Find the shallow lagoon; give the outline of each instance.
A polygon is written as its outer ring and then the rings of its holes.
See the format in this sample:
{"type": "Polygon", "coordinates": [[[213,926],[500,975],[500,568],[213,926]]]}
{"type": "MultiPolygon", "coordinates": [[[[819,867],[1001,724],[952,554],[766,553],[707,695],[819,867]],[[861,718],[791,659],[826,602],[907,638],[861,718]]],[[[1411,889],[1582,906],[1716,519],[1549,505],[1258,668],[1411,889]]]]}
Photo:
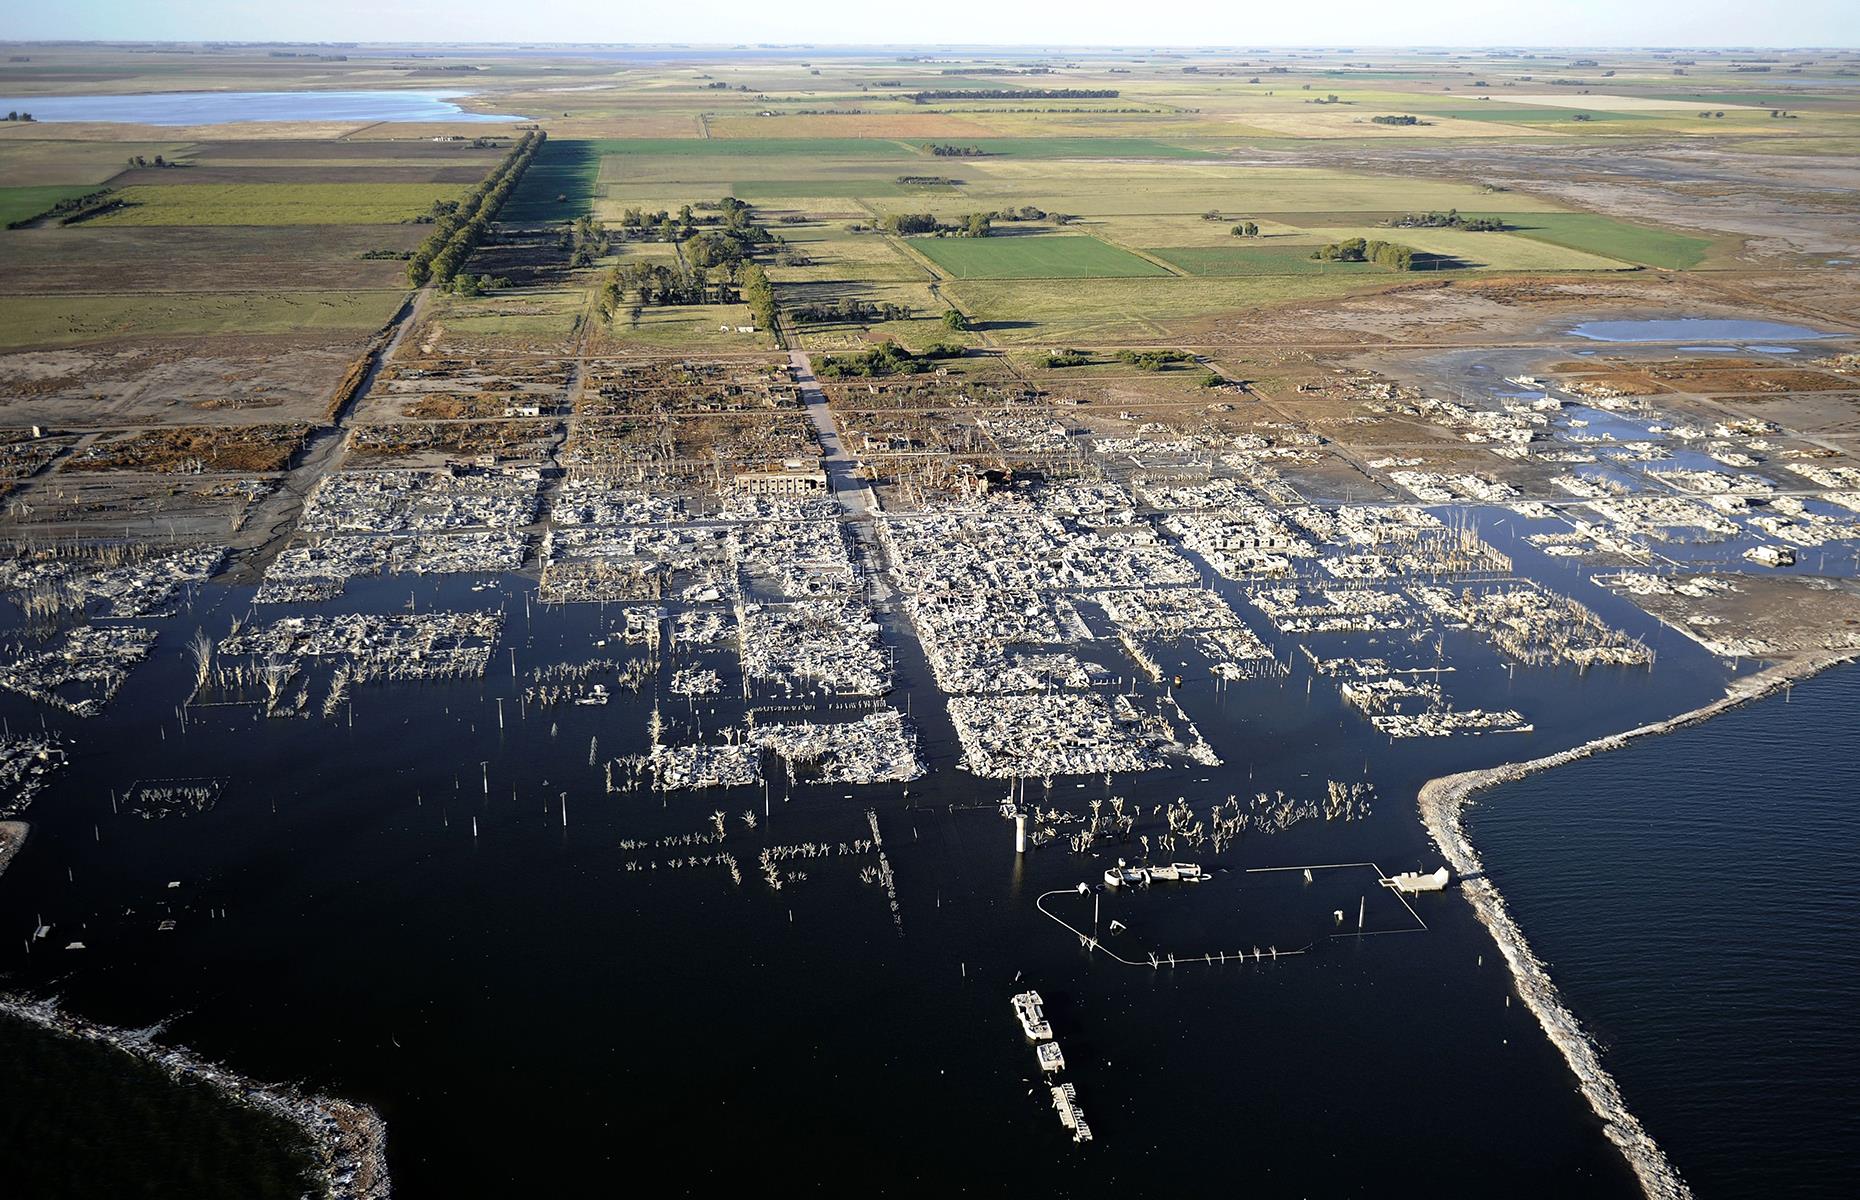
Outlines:
{"type": "Polygon", "coordinates": [[[290,121],[376,121],[502,123],[526,119],[521,116],[470,112],[451,101],[473,93],[460,90],[339,90],[276,92],[178,92],[137,94],[17,97],[0,100],[0,108],[28,112],[39,122],[111,122],[177,126],[231,123],[290,121]]]}
{"type": "Polygon", "coordinates": [[[1572,335],[1595,341],[1631,343],[1681,341],[1719,342],[1763,341],[1782,342],[1812,340],[1833,336],[1806,327],[1767,321],[1695,318],[1658,320],[1618,320],[1583,322],[1568,330],[1572,335]]]}

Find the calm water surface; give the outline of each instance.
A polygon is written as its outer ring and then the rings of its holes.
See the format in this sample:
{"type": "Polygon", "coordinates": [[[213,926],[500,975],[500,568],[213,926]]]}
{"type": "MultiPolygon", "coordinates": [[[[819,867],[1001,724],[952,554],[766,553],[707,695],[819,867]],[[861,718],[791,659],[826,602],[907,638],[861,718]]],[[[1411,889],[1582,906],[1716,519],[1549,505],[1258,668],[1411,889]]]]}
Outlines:
{"type": "MultiPolygon", "coordinates": [[[[1461,630],[1438,634],[1460,706],[1517,707],[1538,723],[1534,734],[1392,743],[1372,730],[1228,582],[1212,581],[1292,667],[1289,676],[1216,688],[1188,662],[1177,697],[1226,764],[1029,784],[1030,799],[1070,811],[1115,794],[1145,813],[1139,832],[1163,831],[1157,808],[1183,796],[1200,814],[1229,794],[1321,797],[1327,780],[1371,780],[1379,795],[1366,821],[1318,823],[1185,854],[1218,872],[1213,884],[1105,900],[1126,957],[1176,953],[1186,965],[1155,971],[1089,955],[1035,903],[1088,925],[1088,899],[1068,892],[1138,846],[1082,857],[1056,846],[1018,858],[997,806],[1006,788],[956,770],[959,746],[901,615],[880,613],[930,776],[906,787],[774,783],[725,792],[605,794],[600,760],[643,751],[655,699],[673,742],[715,736],[745,713],[733,652],[690,648],[663,664],[654,689],[601,707],[522,708],[520,675],[539,665],[632,654],[596,644],[622,624],[619,606],[527,607],[528,579],[362,579],[331,603],[258,612],[502,609],[508,621],[488,678],[451,684],[365,686],[337,719],[264,720],[250,707],[194,707],[183,730],[175,706],[189,689],[188,637],[249,611],[251,590],[213,585],[160,629],[162,642],[101,719],[49,718],[25,698],[0,693],[0,712],[15,731],[45,721],[72,736],[73,760],[28,812],[36,835],[0,884],[0,977],[6,987],[60,995],[76,1012],[130,1028],[173,1017],[166,1036],[260,1078],[301,1080],[382,1110],[399,1195],[574,1194],[626,1179],[683,1193],[765,1185],[772,1165],[810,1184],[901,1192],[1093,1196],[1201,1181],[1277,1196],[1356,1195],[1445,1181],[1515,1196],[1636,1196],[1636,1184],[1511,984],[1490,938],[1455,892],[1416,898],[1413,919],[1374,884],[1373,872],[1439,865],[1413,812],[1414,791],[1431,775],[1537,755],[1692,707],[1723,688],[1724,671],[1699,648],[1517,539],[1531,523],[1487,509],[1481,532],[1533,574],[1657,647],[1656,671],[1509,670],[1485,642],[1461,630]],[[1007,999],[1029,984],[1043,991],[1096,1142],[1076,1147],[1061,1133],[1007,999]],[[898,911],[857,873],[869,856],[797,861],[807,878],[770,891],[754,867],[762,846],[867,838],[875,816],[897,881],[898,911]],[[224,777],[224,798],[205,814],[147,822],[112,810],[135,779],[224,777]],[[706,832],[721,811],[744,876],[667,862],[716,848],[627,850],[620,844],[706,832]],[[662,691],[673,669],[694,664],[724,675],[723,697],[692,704],[662,691]],[[1255,946],[1307,952],[1261,963],[1193,961],[1255,946]],[[1341,936],[1331,913],[1362,906],[1371,937],[1341,936]],[[1257,875],[1250,868],[1365,863],[1373,866],[1257,875]],[[56,932],[28,953],[24,938],[41,919],[56,932]]],[[[1405,634],[1307,638],[1321,656],[1416,653],[1405,634]]],[[[784,701],[758,696],[759,720],[782,719],[784,701]]],[[[1723,890],[1719,875],[1686,875],[1695,893],[1723,890]]],[[[861,710],[802,704],[832,720],[861,710]]]]}
{"type": "MultiPolygon", "coordinates": [[[[763,792],[606,795],[590,758],[642,751],[651,697],[522,713],[509,667],[586,659],[621,620],[618,607],[524,608],[525,580],[479,592],[462,580],[362,580],[325,609],[504,608],[510,620],[490,678],[461,684],[364,687],[339,719],[261,721],[250,708],[195,709],[183,733],[174,706],[189,688],[184,642],[199,625],[222,632],[250,591],[209,587],[193,611],[161,623],[163,642],[102,719],[54,722],[74,735],[74,761],[29,811],[37,836],[0,884],[0,962],[8,987],[57,992],[80,1013],[133,1028],[174,1016],[167,1036],[261,1078],[297,1079],[378,1105],[388,1122],[397,1190],[406,1197],[577,1192],[624,1175],[683,1191],[757,1185],[775,1161],[806,1179],[888,1181],[898,1191],[1095,1195],[1182,1178],[1235,1179],[1266,1195],[1363,1194],[1397,1180],[1461,1178],[1522,1195],[1633,1195],[1632,1178],[1522,1004],[1484,931],[1451,892],[1416,902],[1427,931],[1337,940],[1331,910],[1366,907],[1369,929],[1409,927],[1362,867],[1301,887],[1295,874],[1251,878],[1245,868],[1373,861],[1385,870],[1438,865],[1413,814],[1413,789],[1434,771],[1529,754],[1683,707],[1717,683],[1716,667],[1677,648],[1664,672],[1509,672],[1465,634],[1446,634],[1462,704],[1517,703],[1559,733],[1390,745],[1305,671],[1218,691],[1195,679],[1177,694],[1227,765],[1029,786],[1043,804],[1076,810],[1109,793],[1149,809],[1185,795],[1202,812],[1231,792],[1322,796],[1325,779],[1373,779],[1381,794],[1368,821],[1308,825],[1190,856],[1225,872],[1204,890],[1116,900],[1132,954],[1308,947],[1304,957],[1154,971],[1089,957],[1033,901],[1101,874],[1113,857],[1047,849],[1018,860],[996,807],[1005,787],[955,770],[958,747],[912,642],[884,615],[931,776],[905,788],[773,784],[756,832],[738,814],[763,811],[763,792]],[[1096,1142],[1080,1148],[1063,1137],[1006,1001],[1029,983],[1046,995],[1096,1142]],[[875,812],[898,883],[899,922],[856,858],[799,861],[809,877],[772,893],[754,869],[762,845],[866,837],[875,812]],[[153,822],[112,814],[112,797],[138,778],[224,775],[225,797],[208,814],[153,822]],[[666,860],[710,849],[623,851],[619,842],[701,832],[725,811],[744,883],[715,867],[669,870],[666,860]],[[23,938],[42,917],[56,932],[28,954],[23,938]],[[1426,1105],[1391,1099],[1418,1088],[1426,1105]]],[[[696,705],[663,697],[668,740],[740,720],[741,699],[696,705]]],[[[696,659],[725,673],[725,697],[740,694],[731,653],[705,650],[696,659]]],[[[40,720],[31,703],[3,695],[0,710],[16,729],[40,720]]],[[[1375,650],[1375,638],[1319,639],[1324,654],[1375,650]]]]}
{"type": "Polygon", "coordinates": [[[0,98],[0,109],[29,112],[40,122],[113,122],[177,126],[226,123],[296,121],[379,121],[493,123],[524,120],[522,116],[476,113],[462,108],[452,100],[472,93],[460,90],[336,90],[281,92],[175,92],[120,95],[67,95],[0,98]]]}
{"type": "Polygon", "coordinates": [[[1467,823],[1491,873],[1572,1007],[1592,1029],[1630,1103],[1701,1196],[1846,1196],[1855,1188],[1851,1116],[1860,1104],[1860,1034],[1852,1018],[1860,1003],[1860,753],[1853,740],[1853,715],[1860,707],[1860,669],[1848,667],[1707,723],[1514,783],[1481,796],[1467,823]]]}
{"type": "Polygon", "coordinates": [[[1660,320],[1617,320],[1584,322],[1568,330],[1573,335],[1595,341],[1630,343],[1639,342],[1697,341],[1705,342],[1744,341],[1755,340],[1781,342],[1812,340],[1835,336],[1802,326],[1767,321],[1699,318],[1660,320]]]}

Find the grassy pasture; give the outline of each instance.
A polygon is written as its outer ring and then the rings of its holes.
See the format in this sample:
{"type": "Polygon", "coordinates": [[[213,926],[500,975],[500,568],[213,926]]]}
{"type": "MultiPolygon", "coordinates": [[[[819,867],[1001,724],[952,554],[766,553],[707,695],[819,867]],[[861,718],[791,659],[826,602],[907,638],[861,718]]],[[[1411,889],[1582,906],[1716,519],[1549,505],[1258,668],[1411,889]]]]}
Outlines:
{"type": "MultiPolygon", "coordinates": [[[[960,144],[977,146],[988,155],[1024,159],[1102,158],[1107,159],[1199,159],[1219,156],[1215,151],[1174,144],[1149,138],[1132,137],[1045,136],[1040,137],[964,139],[960,144]]],[[[939,161],[958,164],[969,160],[958,158],[939,161]]]]}
{"type": "Polygon", "coordinates": [[[551,139],[544,143],[507,202],[501,215],[503,219],[519,223],[532,223],[559,219],[571,221],[590,211],[597,193],[597,179],[602,157],[601,142],[551,139]]]}
{"type": "Polygon", "coordinates": [[[918,138],[781,138],[615,139],[596,142],[602,155],[666,157],[743,157],[895,158],[902,156],[939,163],[951,169],[997,157],[1019,159],[1059,159],[1070,158],[1197,159],[1217,156],[1215,152],[1138,137],[924,137],[918,138]],[[976,147],[984,152],[983,158],[939,158],[921,148],[925,141],[976,147]]]}
{"type": "Polygon", "coordinates": [[[1292,243],[1288,244],[1237,244],[1229,246],[1200,246],[1151,249],[1147,252],[1190,275],[1218,277],[1272,275],[1358,274],[1387,274],[1382,268],[1366,263],[1326,262],[1312,259],[1313,243],[1292,243]]]}
{"type": "Polygon", "coordinates": [[[1273,275],[1242,278],[1185,278],[1173,276],[1123,279],[1111,286],[1082,287],[1059,280],[964,280],[943,283],[940,290],[979,322],[990,338],[1001,344],[1154,345],[1189,339],[1219,316],[1275,303],[1322,299],[1406,281],[1410,276],[1380,271],[1370,274],[1273,275]]]}
{"type": "Polygon", "coordinates": [[[45,186],[0,187],[0,226],[31,218],[46,211],[61,200],[78,198],[96,189],[89,186],[45,186]]]}
{"type": "Polygon", "coordinates": [[[810,264],[802,266],[771,265],[767,268],[772,279],[779,283],[809,283],[870,281],[879,282],[921,281],[929,275],[927,268],[898,247],[893,239],[875,234],[852,235],[835,225],[783,226],[783,237],[810,258],[810,264]]]}
{"type": "Polygon", "coordinates": [[[433,341],[453,349],[566,349],[589,306],[589,296],[581,290],[526,290],[495,293],[473,298],[445,295],[435,295],[425,315],[425,324],[419,336],[422,343],[433,341]]]}
{"type": "Polygon", "coordinates": [[[435,200],[460,198],[468,190],[466,186],[424,183],[307,183],[299,184],[189,184],[137,186],[121,189],[116,195],[130,206],[95,219],[97,224],[185,226],[265,226],[393,224],[412,219],[427,211],[435,200]]]}
{"type": "Polygon", "coordinates": [[[1377,110],[1363,109],[1335,110],[1327,107],[1292,113],[1244,113],[1239,117],[1247,126],[1270,134],[1305,138],[1387,140],[1415,140],[1465,138],[1495,138],[1551,135],[1552,131],[1522,126],[1511,126],[1459,120],[1439,113],[1421,112],[1397,106],[1377,110]],[[1377,115],[1395,115],[1407,113],[1421,117],[1423,124],[1404,126],[1378,125],[1371,118],[1377,115]]]}
{"type": "MultiPolygon", "coordinates": [[[[921,195],[932,196],[948,196],[958,194],[959,188],[949,185],[899,184],[894,176],[858,176],[837,178],[746,180],[732,182],[730,194],[749,201],[797,198],[852,199],[856,198],[921,195]]],[[[932,170],[926,174],[940,174],[932,170]]]]}
{"type": "Polygon", "coordinates": [[[102,184],[126,168],[130,157],[139,155],[152,160],[157,154],[172,159],[182,155],[190,148],[184,142],[58,141],[0,135],[0,179],[13,186],[102,184]]]}
{"type": "Polygon", "coordinates": [[[910,307],[913,315],[901,320],[875,323],[869,326],[833,322],[793,326],[800,347],[811,350],[841,350],[866,348],[878,341],[891,339],[916,350],[937,342],[962,342],[968,339],[947,329],[940,319],[948,302],[930,290],[919,274],[917,283],[907,281],[872,283],[812,285],[781,285],[780,296],[785,305],[829,302],[847,295],[876,303],[893,303],[910,307]]]}
{"type": "Polygon", "coordinates": [[[72,227],[46,226],[0,234],[0,293],[26,294],[79,293],[106,287],[114,292],[275,292],[281,279],[307,290],[394,289],[405,285],[406,263],[392,259],[362,259],[368,250],[412,248],[430,228],[422,225],[253,227],[108,226],[86,222],[72,227]]]}
{"type": "Polygon", "coordinates": [[[966,161],[953,172],[968,180],[962,195],[987,208],[1033,203],[1049,210],[1092,216],[1194,214],[1210,210],[1251,216],[1308,212],[1398,212],[1448,208],[1522,211],[1543,206],[1540,199],[1505,193],[1485,193],[1478,186],[1428,178],[1396,178],[1329,169],[1183,162],[1177,165],[1111,162],[1096,164],[1088,171],[1060,163],[980,160],[978,166],[966,161]]]}
{"type": "Polygon", "coordinates": [[[1580,249],[1500,232],[1480,232],[1443,228],[1397,228],[1352,225],[1308,231],[1324,244],[1355,237],[1403,244],[1442,261],[1437,269],[1457,267],[1523,271],[1622,270],[1629,264],[1580,249]]]}
{"type": "Polygon", "coordinates": [[[1703,260],[1713,245],[1710,240],[1661,229],[1635,225],[1597,214],[1581,213],[1485,213],[1503,218],[1519,237],[1635,263],[1671,269],[1689,269],[1703,260]]]}
{"type": "Polygon", "coordinates": [[[638,139],[605,139],[588,143],[601,156],[626,157],[680,157],[699,158],[782,157],[866,158],[926,157],[912,144],[889,138],[756,138],[752,139],[692,138],[642,138],[638,139]]]}
{"type": "Polygon", "coordinates": [[[27,296],[0,296],[0,348],[78,344],[130,337],[230,334],[287,334],[305,331],[368,330],[384,325],[407,296],[404,290],[319,292],[285,291],[269,292],[27,296]]]}
{"type": "Polygon", "coordinates": [[[769,117],[726,117],[710,119],[707,124],[712,139],[744,140],[768,138],[874,138],[948,141],[987,136],[990,130],[960,116],[925,112],[869,113],[842,113],[792,114],[769,117]]]}
{"type": "Polygon", "coordinates": [[[773,337],[764,330],[749,335],[735,331],[754,322],[747,306],[738,304],[641,309],[636,322],[628,309],[622,309],[615,319],[596,333],[603,350],[641,350],[663,352],[701,351],[707,353],[739,353],[774,349],[773,337]]]}
{"type": "Polygon", "coordinates": [[[1518,125],[1558,124],[1575,125],[1585,123],[1574,120],[1578,114],[1586,115],[1590,122],[1633,123],[1659,119],[1659,114],[1595,109],[1542,108],[1515,106],[1508,104],[1487,104],[1462,108],[1427,110],[1426,117],[1442,116],[1462,121],[1479,121],[1518,125]]]}
{"type": "Polygon", "coordinates": [[[956,279],[1133,278],[1168,274],[1164,269],[1134,254],[1085,235],[1033,234],[971,238],[911,238],[910,247],[936,263],[937,267],[956,279]]]}

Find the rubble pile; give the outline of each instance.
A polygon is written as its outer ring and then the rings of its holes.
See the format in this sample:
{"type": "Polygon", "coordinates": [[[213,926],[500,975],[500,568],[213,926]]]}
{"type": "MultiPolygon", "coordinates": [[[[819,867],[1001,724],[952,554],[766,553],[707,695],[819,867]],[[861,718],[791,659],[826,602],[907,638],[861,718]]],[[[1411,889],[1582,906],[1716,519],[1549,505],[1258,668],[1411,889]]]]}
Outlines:
{"type": "Polygon", "coordinates": [[[1094,693],[1053,693],[1040,695],[951,697],[947,706],[964,750],[963,767],[989,779],[1144,771],[1184,758],[1216,765],[1220,762],[1178,706],[1174,711],[1189,741],[1179,738],[1176,724],[1160,713],[1143,713],[1131,697],[1116,694],[1108,699],[1094,693]]]}
{"type": "Polygon", "coordinates": [[[38,735],[0,736],[0,819],[12,818],[24,811],[57,771],[67,763],[67,753],[56,736],[43,733],[38,735]]]}
{"type": "Polygon", "coordinates": [[[327,475],[311,490],[298,528],[305,532],[428,532],[472,528],[522,528],[535,520],[541,477],[536,469],[498,470],[455,468],[433,470],[413,469],[347,470],[327,475]]]}
{"type": "Polygon", "coordinates": [[[99,715],[120,690],[135,665],[147,658],[157,638],[155,630],[128,626],[82,626],[68,631],[57,648],[23,657],[0,667],[0,686],[84,718],[99,715]]]}
{"type": "Polygon", "coordinates": [[[1425,610],[1448,622],[1467,625],[1487,636],[1506,654],[1527,665],[1571,664],[1585,668],[1596,665],[1653,666],[1654,651],[1637,639],[1631,639],[1609,627],[1586,606],[1525,580],[1500,586],[1454,590],[1442,587],[1415,587],[1410,592],[1425,610]]]}
{"type": "Polygon", "coordinates": [[[809,722],[753,726],[747,734],[752,743],[781,757],[787,763],[792,779],[797,765],[804,767],[808,776],[822,782],[856,784],[908,782],[924,775],[924,767],[918,757],[916,737],[901,713],[887,709],[867,715],[855,723],[824,724],[809,722]]]}
{"type": "Polygon", "coordinates": [[[768,686],[787,694],[818,692],[833,695],[880,696],[891,688],[890,659],[878,636],[879,628],[863,602],[834,599],[815,599],[783,604],[741,604],[736,610],[740,652],[746,683],[768,686]]]}
{"type": "Polygon", "coordinates": [[[0,589],[15,593],[15,601],[28,615],[47,616],[71,609],[106,618],[132,618],[168,615],[183,588],[204,582],[218,570],[226,557],[223,547],[197,547],[155,552],[139,546],[102,546],[73,549],[26,550],[0,561],[0,589]]]}

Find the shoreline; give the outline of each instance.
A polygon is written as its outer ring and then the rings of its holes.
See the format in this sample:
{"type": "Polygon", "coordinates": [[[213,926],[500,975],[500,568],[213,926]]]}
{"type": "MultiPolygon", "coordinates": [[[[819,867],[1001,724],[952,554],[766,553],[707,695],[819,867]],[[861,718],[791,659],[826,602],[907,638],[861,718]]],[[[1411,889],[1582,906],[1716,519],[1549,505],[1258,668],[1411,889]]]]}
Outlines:
{"type": "Polygon", "coordinates": [[[315,1178],[322,1196],[344,1200],[386,1200],[392,1192],[385,1156],[386,1124],[371,1106],[306,1092],[288,1085],[267,1085],[205,1060],[185,1048],[160,1045],[153,1040],[159,1029],[129,1030],[99,1024],[61,1011],[55,1002],[0,993],[0,1018],[11,1017],[53,1034],[101,1043],[155,1067],[176,1082],[199,1082],[219,1092],[225,1100],[281,1118],[299,1129],[312,1146],[315,1178]]]}
{"type": "Polygon", "coordinates": [[[1633,1113],[1601,1059],[1598,1047],[1566,1004],[1542,961],[1536,956],[1493,882],[1485,876],[1483,863],[1464,830],[1463,815],[1467,802],[1479,791],[1648,738],[1702,723],[1727,710],[1769,696],[1826,669],[1860,659],[1860,650],[1811,652],[1732,681],[1723,695],[1702,707],[1544,757],[1430,779],[1419,791],[1416,804],[1428,833],[1462,883],[1461,889],[1509,965],[1516,989],[1564,1058],[1610,1139],[1622,1153],[1651,1200],[1691,1200],[1692,1190],[1633,1113]]]}
{"type": "Polygon", "coordinates": [[[30,824],[22,820],[0,820],[0,876],[4,874],[12,859],[24,845],[30,834],[30,824]]]}

